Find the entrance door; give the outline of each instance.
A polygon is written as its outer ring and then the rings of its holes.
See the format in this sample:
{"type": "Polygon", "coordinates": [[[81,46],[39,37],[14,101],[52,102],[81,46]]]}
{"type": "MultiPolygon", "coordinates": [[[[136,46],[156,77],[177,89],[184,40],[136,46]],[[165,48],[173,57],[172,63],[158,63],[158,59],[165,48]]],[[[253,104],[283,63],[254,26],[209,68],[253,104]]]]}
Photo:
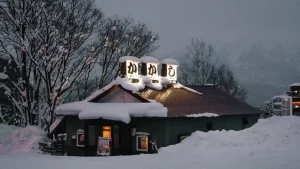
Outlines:
{"type": "Polygon", "coordinates": [[[132,143],[131,128],[127,125],[122,125],[121,132],[120,131],[121,135],[121,139],[122,155],[131,155],[132,153],[132,143]]]}
{"type": "Polygon", "coordinates": [[[121,155],[121,151],[120,138],[120,130],[119,125],[114,125],[113,128],[113,138],[112,143],[113,143],[112,147],[112,151],[113,155],[121,155]]]}

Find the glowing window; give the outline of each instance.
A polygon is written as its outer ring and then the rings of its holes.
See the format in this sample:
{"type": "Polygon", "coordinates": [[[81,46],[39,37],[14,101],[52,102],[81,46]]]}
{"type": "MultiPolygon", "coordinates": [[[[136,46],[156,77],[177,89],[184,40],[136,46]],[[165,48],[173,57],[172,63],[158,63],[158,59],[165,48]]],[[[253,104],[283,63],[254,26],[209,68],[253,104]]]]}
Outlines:
{"type": "Polygon", "coordinates": [[[104,138],[111,138],[111,126],[103,126],[103,129],[102,134],[104,138]]]}
{"type": "Polygon", "coordinates": [[[135,137],[137,138],[137,148],[136,146],[137,151],[143,151],[148,152],[148,136],[139,136],[135,137]]]}

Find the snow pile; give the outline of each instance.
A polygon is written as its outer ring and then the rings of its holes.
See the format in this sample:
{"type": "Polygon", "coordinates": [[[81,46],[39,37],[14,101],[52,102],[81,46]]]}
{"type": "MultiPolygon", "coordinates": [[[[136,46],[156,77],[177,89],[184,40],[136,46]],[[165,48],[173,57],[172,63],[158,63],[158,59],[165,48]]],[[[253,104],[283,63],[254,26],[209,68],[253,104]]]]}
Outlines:
{"type": "Polygon", "coordinates": [[[120,85],[127,90],[129,90],[133,92],[134,93],[136,93],[145,88],[145,83],[143,79],[144,78],[140,78],[139,82],[137,83],[132,83],[127,77],[121,78],[122,77],[118,77],[110,83],[104,87],[96,91],[90,96],[85,99],[85,101],[89,101],[93,99],[104,92],[108,90],[112,87],[116,85],[120,85]]]}
{"type": "Polygon", "coordinates": [[[207,113],[202,113],[194,114],[186,115],[186,117],[196,117],[194,118],[201,117],[216,117],[220,115],[213,113],[209,113],[205,112],[207,113]]]}
{"type": "Polygon", "coordinates": [[[174,86],[172,87],[177,88],[182,88],[189,91],[197,94],[201,94],[201,95],[203,94],[193,89],[187,87],[179,83],[177,83],[172,85],[174,86]]]}
{"type": "Polygon", "coordinates": [[[300,83],[294,83],[289,86],[300,86],[300,83]]]}
{"type": "Polygon", "coordinates": [[[264,149],[269,148],[271,149],[276,148],[291,148],[300,146],[300,117],[296,116],[289,116],[281,117],[275,116],[268,119],[260,119],[255,125],[250,128],[240,131],[211,131],[206,133],[198,131],[194,132],[191,136],[186,138],[180,143],[176,145],[166,147],[159,150],[162,152],[193,152],[198,151],[200,152],[206,149],[210,149],[231,148],[235,147],[246,148],[260,148],[264,149]]]}
{"type": "Polygon", "coordinates": [[[167,117],[167,108],[161,104],[156,102],[142,103],[94,103],[85,101],[76,102],[72,103],[64,104],[57,107],[56,112],[57,115],[77,115],[81,119],[97,119],[101,118],[109,120],[121,121],[125,123],[130,123],[131,116],[136,117],[167,117]]]}
{"type": "Polygon", "coordinates": [[[141,60],[139,58],[132,56],[124,56],[120,58],[119,61],[121,63],[125,63],[123,62],[130,61],[138,62],[141,60]]]}
{"type": "Polygon", "coordinates": [[[140,62],[143,63],[160,63],[160,61],[156,58],[149,56],[144,56],[140,58],[140,62]]]}
{"type": "Polygon", "coordinates": [[[166,64],[179,65],[179,64],[176,60],[168,58],[167,59],[163,59],[161,62],[161,64],[166,64]]]}
{"type": "Polygon", "coordinates": [[[19,127],[0,124],[0,153],[24,152],[28,152],[34,150],[38,150],[38,143],[45,137],[45,133],[40,128],[33,126],[29,126],[25,128],[21,128],[19,127]]]}

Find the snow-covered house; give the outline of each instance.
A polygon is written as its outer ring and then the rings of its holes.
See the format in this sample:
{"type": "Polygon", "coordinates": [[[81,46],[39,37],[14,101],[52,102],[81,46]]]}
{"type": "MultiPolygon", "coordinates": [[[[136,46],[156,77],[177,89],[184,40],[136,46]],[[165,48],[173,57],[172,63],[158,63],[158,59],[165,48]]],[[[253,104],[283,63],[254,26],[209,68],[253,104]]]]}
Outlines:
{"type": "Polygon", "coordinates": [[[56,134],[65,132],[67,135],[66,144],[66,149],[67,155],[74,156],[119,155],[127,155],[141,153],[149,153],[152,149],[151,141],[156,140],[158,147],[176,144],[196,130],[206,131],[213,130],[241,130],[256,123],[260,116],[260,111],[222,92],[212,85],[202,86],[194,86],[186,87],[177,82],[177,72],[178,62],[172,59],[164,59],[161,62],[155,58],[146,56],[139,59],[131,56],[120,57],[120,76],[109,84],[82,101],[60,105],[56,110],[57,118],[50,128],[51,133],[56,134]],[[161,64],[161,75],[158,74],[158,64],[161,64]]]}
{"type": "Polygon", "coordinates": [[[272,99],[272,105],[273,113],[278,116],[288,116],[292,115],[292,98],[290,96],[286,95],[280,95],[278,96],[274,96],[272,99]]]}

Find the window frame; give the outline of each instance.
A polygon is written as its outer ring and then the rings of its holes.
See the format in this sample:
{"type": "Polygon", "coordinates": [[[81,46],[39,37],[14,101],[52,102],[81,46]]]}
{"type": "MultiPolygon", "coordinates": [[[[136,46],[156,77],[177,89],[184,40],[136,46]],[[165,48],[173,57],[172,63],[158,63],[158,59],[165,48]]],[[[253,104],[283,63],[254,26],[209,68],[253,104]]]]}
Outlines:
{"type": "Polygon", "coordinates": [[[136,151],[144,152],[148,152],[149,150],[149,136],[147,135],[137,135],[136,138],[136,151]],[[145,137],[147,138],[147,149],[146,150],[144,149],[139,149],[139,138],[142,138],[145,137]]]}
{"type": "Polygon", "coordinates": [[[85,144],[81,145],[83,144],[79,144],[79,140],[81,135],[82,135],[82,133],[85,140],[85,135],[84,130],[80,129],[78,129],[76,133],[76,146],[79,147],[85,147],[85,144]]]}

